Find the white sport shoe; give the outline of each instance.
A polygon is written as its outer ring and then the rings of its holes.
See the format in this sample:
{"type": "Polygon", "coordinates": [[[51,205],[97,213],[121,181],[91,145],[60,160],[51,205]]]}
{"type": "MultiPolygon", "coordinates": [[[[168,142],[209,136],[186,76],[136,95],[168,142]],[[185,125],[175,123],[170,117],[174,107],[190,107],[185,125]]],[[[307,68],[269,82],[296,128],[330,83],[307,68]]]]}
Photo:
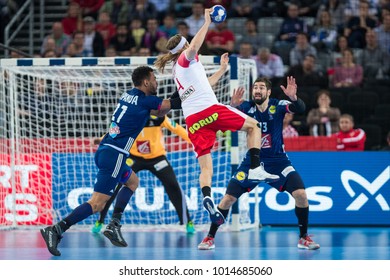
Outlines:
{"type": "Polygon", "coordinates": [[[248,175],[248,179],[257,181],[269,183],[274,182],[279,180],[281,178],[277,175],[271,174],[265,171],[263,165],[261,165],[254,169],[249,169],[248,175]]]}
{"type": "Polygon", "coordinates": [[[198,249],[201,250],[211,250],[215,248],[214,239],[214,238],[207,236],[207,238],[206,236],[198,246],[198,249]]]}
{"type": "Polygon", "coordinates": [[[319,244],[314,242],[310,237],[310,236],[306,234],[306,235],[300,238],[298,242],[297,247],[301,249],[314,250],[321,248],[319,244]]]}

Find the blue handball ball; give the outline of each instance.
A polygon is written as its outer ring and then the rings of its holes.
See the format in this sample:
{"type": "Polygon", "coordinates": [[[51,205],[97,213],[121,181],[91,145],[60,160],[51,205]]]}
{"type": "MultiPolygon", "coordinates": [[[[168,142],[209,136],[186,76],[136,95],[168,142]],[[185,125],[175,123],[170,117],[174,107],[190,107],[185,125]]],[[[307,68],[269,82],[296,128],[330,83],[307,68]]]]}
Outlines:
{"type": "Polygon", "coordinates": [[[226,10],[223,6],[219,5],[215,5],[211,8],[212,10],[210,14],[212,22],[216,23],[220,23],[224,21],[225,20],[227,15],[226,10]]]}

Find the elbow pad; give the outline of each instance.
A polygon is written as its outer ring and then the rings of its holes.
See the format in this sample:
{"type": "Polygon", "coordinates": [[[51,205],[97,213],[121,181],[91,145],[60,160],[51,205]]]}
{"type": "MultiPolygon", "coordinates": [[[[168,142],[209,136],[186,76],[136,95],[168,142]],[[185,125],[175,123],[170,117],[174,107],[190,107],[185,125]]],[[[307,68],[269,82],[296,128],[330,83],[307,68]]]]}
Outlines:
{"type": "Polygon", "coordinates": [[[177,90],[171,95],[170,99],[179,98],[179,94],[177,90]]]}
{"type": "Polygon", "coordinates": [[[172,109],[182,109],[181,103],[181,99],[179,98],[173,98],[169,99],[170,101],[171,110],[172,109]]]}
{"type": "Polygon", "coordinates": [[[298,98],[297,101],[292,101],[292,103],[294,107],[292,110],[292,112],[297,113],[304,113],[306,109],[306,106],[302,99],[298,98]]]}

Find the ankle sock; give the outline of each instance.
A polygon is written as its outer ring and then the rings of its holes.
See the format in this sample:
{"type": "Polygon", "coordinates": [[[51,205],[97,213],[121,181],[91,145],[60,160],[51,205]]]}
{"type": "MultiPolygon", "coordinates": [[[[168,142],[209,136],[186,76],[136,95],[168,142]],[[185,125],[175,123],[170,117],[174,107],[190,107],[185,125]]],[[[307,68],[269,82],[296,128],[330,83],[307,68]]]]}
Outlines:
{"type": "Polygon", "coordinates": [[[202,193],[204,197],[208,196],[211,197],[211,188],[209,186],[205,186],[201,188],[202,193]]]}
{"type": "Polygon", "coordinates": [[[260,149],[256,148],[251,148],[250,150],[249,148],[250,160],[250,169],[253,169],[259,166],[260,164],[260,149]]]}

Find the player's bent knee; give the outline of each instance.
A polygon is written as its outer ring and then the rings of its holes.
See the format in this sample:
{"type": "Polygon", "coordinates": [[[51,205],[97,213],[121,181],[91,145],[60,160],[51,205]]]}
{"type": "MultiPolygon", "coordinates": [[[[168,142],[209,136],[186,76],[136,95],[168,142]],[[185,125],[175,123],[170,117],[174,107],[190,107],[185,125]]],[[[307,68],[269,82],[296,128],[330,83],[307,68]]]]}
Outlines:
{"type": "MultiPolygon", "coordinates": [[[[288,175],[287,180],[284,186],[284,190],[294,196],[293,193],[294,193],[299,190],[303,190],[306,195],[306,192],[304,191],[305,187],[305,186],[301,177],[298,172],[292,172],[292,173],[288,175]]],[[[298,192],[297,194],[301,193],[302,192],[298,192]]]]}
{"type": "Polygon", "coordinates": [[[228,194],[226,194],[222,199],[220,203],[219,202],[219,207],[222,209],[230,209],[230,208],[237,200],[238,199],[233,196],[228,194]]]}
{"type": "Polygon", "coordinates": [[[126,188],[127,187],[134,192],[138,187],[139,185],[139,180],[138,176],[136,176],[135,172],[133,172],[130,177],[125,184],[126,188]]]}
{"type": "Polygon", "coordinates": [[[132,191],[135,192],[138,187],[138,183],[137,185],[132,185],[128,186],[126,184],[126,188],[127,187],[132,191]]]}
{"type": "Polygon", "coordinates": [[[130,180],[126,182],[125,187],[126,187],[133,191],[133,192],[138,188],[139,184],[139,180],[134,181],[130,181],[130,180]]]}
{"type": "Polygon", "coordinates": [[[308,205],[308,201],[306,191],[303,189],[296,189],[292,194],[296,202],[296,205],[299,207],[307,207],[308,205]]]}
{"type": "Polygon", "coordinates": [[[292,192],[292,196],[295,198],[302,199],[307,199],[307,197],[306,193],[304,189],[298,189],[292,192]]]}
{"type": "Polygon", "coordinates": [[[93,213],[99,212],[102,211],[107,201],[109,200],[110,196],[102,193],[94,192],[91,197],[88,201],[89,204],[91,205],[93,213]]]}
{"type": "Polygon", "coordinates": [[[242,129],[247,131],[251,130],[251,131],[255,130],[260,129],[260,125],[259,123],[256,119],[249,117],[245,120],[243,127],[242,128],[242,129]]]}
{"type": "Polygon", "coordinates": [[[97,202],[97,203],[92,201],[88,201],[89,204],[91,205],[93,213],[96,213],[102,211],[104,207],[105,203],[106,202],[97,202]]]}

